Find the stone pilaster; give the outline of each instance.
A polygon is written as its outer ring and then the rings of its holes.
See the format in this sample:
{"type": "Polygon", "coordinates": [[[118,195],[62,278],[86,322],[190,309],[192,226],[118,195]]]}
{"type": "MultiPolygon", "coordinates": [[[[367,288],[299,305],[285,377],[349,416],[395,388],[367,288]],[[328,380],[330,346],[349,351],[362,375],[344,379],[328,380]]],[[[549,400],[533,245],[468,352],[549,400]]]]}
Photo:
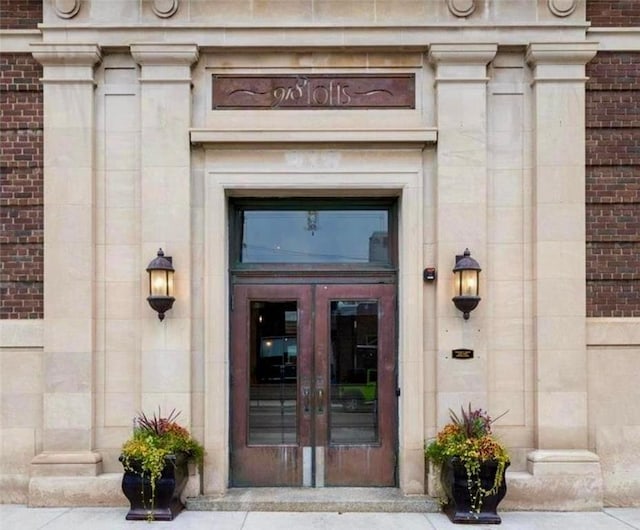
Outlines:
{"type": "MultiPolygon", "coordinates": [[[[487,135],[488,131],[487,108],[487,65],[494,57],[497,51],[496,44],[435,44],[430,49],[429,58],[436,68],[436,107],[438,134],[436,200],[436,242],[438,271],[436,325],[437,334],[436,389],[435,399],[437,424],[441,425],[448,420],[448,410],[470,402],[475,406],[485,407],[487,403],[487,373],[485,315],[482,302],[466,321],[453,304],[452,271],[456,257],[468,247],[481,266],[487,263],[487,135]],[[474,358],[463,363],[450,360],[452,348],[469,348],[474,350],[474,358]]],[[[486,273],[480,275],[480,295],[484,296],[483,288],[486,284],[486,273]]]]}
{"type": "MultiPolygon", "coordinates": [[[[149,413],[161,406],[163,411],[169,412],[174,408],[182,412],[180,421],[190,427],[191,412],[191,203],[189,130],[191,122],[191,65],[198,60],[198,47],[188,44],[156,44],[146,43],[131,45],[131,55],[140,66],[141,136],[140,170],[141,224],[140,253],[144,265],[156,256],[157,248],[162,248],[167,256],[172,256],[175,273],[175,304],[161,323],[143,296],[140,301],[143,306],[141,324],[141,408],[149,413]]],[[[148,293],[148,279],[143,267],[140,278],[142,293],[148,293]]]]}
{"type": "MultiPolygon", "coordinates": [[[[72,475],[76,465],[82,468],[81,474],[99,473],[101,458],[92,453],[94,433],[93,396],[94,392],[93,359],[95,346],[94,231],[94,66],[101,61],[100,47],[90,44],[36,44],[32,46],[34,57],[43,65],[44,115],[44,277],[44,356],[43,423],[42,455],[35,457],[33,465],[42,471],[41,461],[47,461],[47,469],[61,463],[72,475]]],[[[45,474],[60,474],[49,469],[45,474]]]]}
{"type": "Polygon", "coordinates": [[[583,449],[587,447],[587,361],[585,321],[586,310],[585,271],[585,65],[596,53],[597,45],[592,43],[530,44],[526,58],[533,71],[534,196],[533,213],[534,277],[535,405],[537,444],[538,449],[583,449]]]}

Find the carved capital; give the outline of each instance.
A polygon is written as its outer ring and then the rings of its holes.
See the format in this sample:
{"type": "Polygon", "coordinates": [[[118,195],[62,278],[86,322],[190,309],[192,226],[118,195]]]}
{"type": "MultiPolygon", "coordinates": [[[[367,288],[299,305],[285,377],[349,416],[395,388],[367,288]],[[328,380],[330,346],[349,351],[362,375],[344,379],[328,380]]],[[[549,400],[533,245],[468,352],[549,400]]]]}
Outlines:
{"type": "Polygon", "coordinates": [[[102,55],[100,47],[95,44],[73,44],[61,43],[57,44],[47,43],[32,43],[31,48],[34,58],[44,66],[83,66],[92,67],[101,61],[102,55]]]}
{"type": "Polygon", "coordinates": [[[198,60],[199,54],[197,45],[193,44],[177,44],[155,43],[140,43],[138,44],[132,44],[130,48],[133,59],[139,64],[144,66],[148,65],[161,66],[189,66],[198,60]]]}
{"type": "Polygon", "coordinates": [[[598,43],[588,42],[562,42],[558,43],[531,43],[527,50],[526,57],[527,63],[534,66],[543,65],[584,65],[594,57],[598,50],[598,43]]]}
{"type": "Polygon", "coordinates": [[[476,44],[434,44],[430,47],[428,56],[430,61],[437,64],[475,64],[486,65],[495,57],[497,50],[497,44],[489,44],[480,43],[476,44]]]}
{"type": "Polygon", "coordinates": [[[526,55],[526,60],[533,70],[533,83],[585,83],[587,79],[585,75],[585,64],[595,56],[598,50],[598,43],[584,42],[534,43],[529,45],[526,55]]]}

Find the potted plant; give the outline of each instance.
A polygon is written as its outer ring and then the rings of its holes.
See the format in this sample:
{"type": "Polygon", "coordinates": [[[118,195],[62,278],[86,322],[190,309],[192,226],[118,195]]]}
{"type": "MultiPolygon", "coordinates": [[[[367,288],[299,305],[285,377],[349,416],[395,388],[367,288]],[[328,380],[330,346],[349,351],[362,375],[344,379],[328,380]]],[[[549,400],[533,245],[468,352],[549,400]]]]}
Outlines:
{"type": "Polygon", "coordinates": [[[188,461],[201,464],[205,450],[190,434],[188,430],[178,424],[176,420],[180,413],[173,410],[166,418],[162,416],[159,408],[157,413],[150,417],[141,412],[134,420],[134,431],[132,437],[123,444],[120,459],[124,468],[122,491],[132,505],[125,519],[130,520],[172,520],[185,507],[179,499],[188,479],[188,461]]]}
{"type": "Polygon", "coordinates": [[[507,451],[495,438],[491,432],[491,425],[504,414],[493,420],[483,409],[472,410],[470,403],[467,410],[461,409],[461,417],[450,410],[450,421],[425,448],[426,457],[434,463],[441,466],[441,482],[447,498],[444,509],[453,523],[499,524],[501,520],[497,513],[497,506],[506,494],[505,472],[510,463],[507,451]]]}

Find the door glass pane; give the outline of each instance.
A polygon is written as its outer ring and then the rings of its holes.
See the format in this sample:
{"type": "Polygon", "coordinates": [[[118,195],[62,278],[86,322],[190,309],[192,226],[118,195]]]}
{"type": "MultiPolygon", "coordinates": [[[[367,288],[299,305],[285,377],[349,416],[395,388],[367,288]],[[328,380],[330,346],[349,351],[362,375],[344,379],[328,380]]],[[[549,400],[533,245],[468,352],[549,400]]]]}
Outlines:
{"type": "Polygon", "coordinates": [[[383,209],[371,210],[244,210],[243,215],[243,227],[240,262],[247,263],[365,263],[386,264],[390,263],[388,239],[388,211],[383,209]]]}
{"type": "Polygon", "coordinates": [[[251,305],[250,340],[250,394],[248,430],[248,444],[270,445],[291,444],[297,443],[297,302],[282,302],[252,301],[251,305]]]}
{"type": "Polygon", "coordinates": [[[331,410],[329,420],[329,438],[331,443],[348,444],[374,443],[378,441],[378,412],[377,408],[378,392],[377,378],[378,370],[378,303],[374,301],[366,301],[341,300],[331,302],[330,308],[331,322],[331,410]]]}

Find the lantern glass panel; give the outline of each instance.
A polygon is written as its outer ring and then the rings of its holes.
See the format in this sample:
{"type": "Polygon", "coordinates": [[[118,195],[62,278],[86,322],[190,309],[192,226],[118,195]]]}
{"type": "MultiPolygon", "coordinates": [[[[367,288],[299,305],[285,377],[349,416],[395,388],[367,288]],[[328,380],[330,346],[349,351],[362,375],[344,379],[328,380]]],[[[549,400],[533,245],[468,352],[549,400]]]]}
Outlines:
{"type": "Polygon", "coordinates": [[[174,271],[172,270],[168,270],[167,273],[167,295],[173,298],[174,294],[174,271]]]}
{"type": "Polygon", "coordinates": [[[461,276],[460,281],[460,296],[478,296],[478,270],[463,270],[460,272],[461,276]]]}
{"type": "Polygon", "coordinates": [[[168,296],[168,270],[150,270],[150,296],[168,296]]]}

